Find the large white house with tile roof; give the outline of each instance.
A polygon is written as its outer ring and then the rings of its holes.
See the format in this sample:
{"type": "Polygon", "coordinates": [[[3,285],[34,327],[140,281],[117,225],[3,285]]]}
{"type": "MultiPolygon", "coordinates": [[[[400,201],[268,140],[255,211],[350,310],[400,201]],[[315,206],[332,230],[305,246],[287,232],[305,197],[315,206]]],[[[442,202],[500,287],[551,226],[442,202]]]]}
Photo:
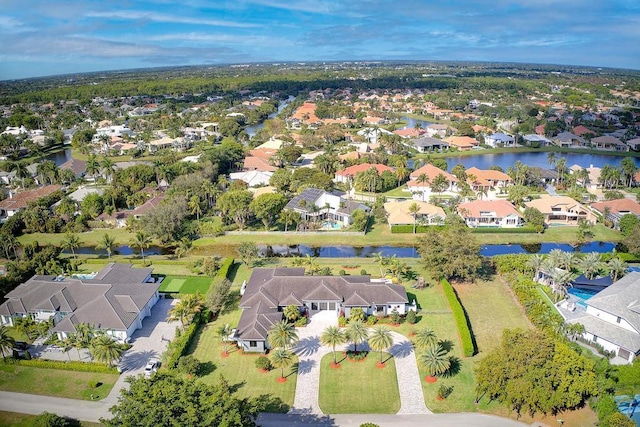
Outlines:
{"type": "Polygon", "coordinates": [[[296,305],[302,313],[314,314],[319,311],[331,311],[349,317],[351,308],[360,307],[365,313],[371,315],[388,315],[395,309],[400,314],[406,314],[409,307],[409,301],[405,288],[400,285],[391,284],[384,280],[373,280],[368,276],[305,276],[305,268],[255,268],[247,285],[239,305],[242,311],[234,338],[245,352],[262,352],[268,349],[267,335],[272,326],[283,319],[283,311],[286,306],[296,305]]]}
{"type": "Polygon", "coordinates": [[[152,268],[132,268],[132,264],[119,264],[111,263],[95,274],[71,277],[63,276],[36,275],[4,296],[7,300],[0,307],[0,322],[4,325],[13,326],[16,319],[31,316],[37,321],[53,321],[53,331],[61,340],[76,332],[76,325],[81,323],[90,324],[96,329],[104,332],[121,342],[126,342],[135,330],[142,327],[142,320],[151,314],[151,310],[159,298],[159,285],[151,275],[152,268]]]}

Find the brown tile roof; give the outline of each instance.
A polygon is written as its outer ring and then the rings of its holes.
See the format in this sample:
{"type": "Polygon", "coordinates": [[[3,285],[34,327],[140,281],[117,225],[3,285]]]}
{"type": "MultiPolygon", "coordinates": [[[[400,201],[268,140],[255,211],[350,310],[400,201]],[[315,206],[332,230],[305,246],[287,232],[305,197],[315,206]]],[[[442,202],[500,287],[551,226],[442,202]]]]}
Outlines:
{"type": "Polygon", "coordinates": [[[507,174],[503,172],[498,171],[489,169],[490,170],[482,170],[475,167],[472,167],[466,170],[467,175],[473,175],[477,178],[482,180],[486,180],[505,181],[509,182],[513,181],[511,177],[507,174]]]}
{"type": "Polygon", "coordinates": [[[431,164],[427,164],[411,173],[410,176],[411,180],[415,180],[423,173],[427,175],[428,179],[427,183],[430,183],[432,179],[439,175],[443,175],[451,182],[457,182],[458,180],[455,176],[431,164]]]}
{"type": "Polygon", "coordinates": [[[342,170],[336,172],[336,175],[341,176],[349,177],[353,177],[359,173],[366,171],[374,167],[380,175],[385,171],[393,172],[395,170],[388,166],[381,164],[376,164],[364,163],[348,167],[342,170]]]}
{"type": "Polygon", "coordinates": [[[600,202],[594,203],[590,206],[602,213],[603,213],[606,207],[610,208],[611,213],[630,213],[640,215],[640,204],[634,200],[623,198],[625,199],[619,199],[600,202]]]}
{"type": "Polygon", "coordinates": [[[243,169],[248,170],[253,170],[267,172],[265,171],[270,171],[274,172],[278,169],[274,166],[270,165],[268,161],[264,159],[257,157],[249,156],[244,159],[243,169]]]}
{"type": "Polygon", "coordinates": [[[29,203],[38,199],[49,195],[56,191],[60,190],[63,186],[55,184],[57,185],[49,185],[32,190],[22,191],[15,194],[10,198],[0,201],[0,209],[9,210],[16,210],[26,208],[29,203]]]}

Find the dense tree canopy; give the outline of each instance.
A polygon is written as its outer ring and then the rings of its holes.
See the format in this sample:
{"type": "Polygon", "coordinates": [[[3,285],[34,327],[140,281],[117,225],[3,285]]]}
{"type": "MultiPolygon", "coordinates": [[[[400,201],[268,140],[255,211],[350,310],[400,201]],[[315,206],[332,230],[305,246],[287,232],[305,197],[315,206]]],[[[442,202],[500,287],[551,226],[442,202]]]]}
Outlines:
{"type": "Polygon", "coordinates": [[[456,223],[443,229],[429,229],[425,235],[418,240],[418,249],[427,269],[448,279],[468,280],[473,281],[478,277],[482,262],[482,258],[479,254],[480,246],[467,227],[456,223]]]}

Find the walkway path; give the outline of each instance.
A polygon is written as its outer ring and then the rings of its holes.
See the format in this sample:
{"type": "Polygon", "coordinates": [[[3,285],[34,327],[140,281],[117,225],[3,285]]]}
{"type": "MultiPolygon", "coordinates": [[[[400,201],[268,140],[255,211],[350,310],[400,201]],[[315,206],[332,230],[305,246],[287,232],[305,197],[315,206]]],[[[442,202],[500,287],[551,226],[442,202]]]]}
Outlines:
{"type": "MultiPolygon", "coordinates": [[[[298,355],[299,361],[298,376],[294,402],[289,414],[311,414],[318,415],[323,413],[318,405],[321,361],[326,354],[331,353],[331,348],[324,346],[320,343],[320,335],[327,326],[337,324],[337,319],[335,313],[327,311],[322,311],[312,317],[307,327],[298,329],[299,341],[294,351],[298,355]]],[[[398,414],[431,414],[432,412],[426,407],[420,379],[412,344],[407,338],[397,332],[392,332],[394,343],[389,352],[394,356],[400,396],[401,406],[398,414]]],[[[349,345],[344,345],[339,350],[346,350],[349,345]]],[[[365,349],[366,344],[360,346],[365,349]]]]}

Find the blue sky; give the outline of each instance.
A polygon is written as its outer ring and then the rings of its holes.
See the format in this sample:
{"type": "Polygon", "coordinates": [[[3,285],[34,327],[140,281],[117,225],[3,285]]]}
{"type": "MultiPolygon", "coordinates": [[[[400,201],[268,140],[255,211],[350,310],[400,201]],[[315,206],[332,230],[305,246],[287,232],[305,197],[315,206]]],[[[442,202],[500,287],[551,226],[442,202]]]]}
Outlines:
{"type": "Polygon", "coordinates": [[[146,67],[257,62],[336,60],[446,60],[507,61],[583,65],[640,69],[640,0],[477,0],[473,1],[367,0],[214,0],[210,1],[174,0],[123,1],[119,0],[0,0],[0,80],[80,72],[146,67]]]}

